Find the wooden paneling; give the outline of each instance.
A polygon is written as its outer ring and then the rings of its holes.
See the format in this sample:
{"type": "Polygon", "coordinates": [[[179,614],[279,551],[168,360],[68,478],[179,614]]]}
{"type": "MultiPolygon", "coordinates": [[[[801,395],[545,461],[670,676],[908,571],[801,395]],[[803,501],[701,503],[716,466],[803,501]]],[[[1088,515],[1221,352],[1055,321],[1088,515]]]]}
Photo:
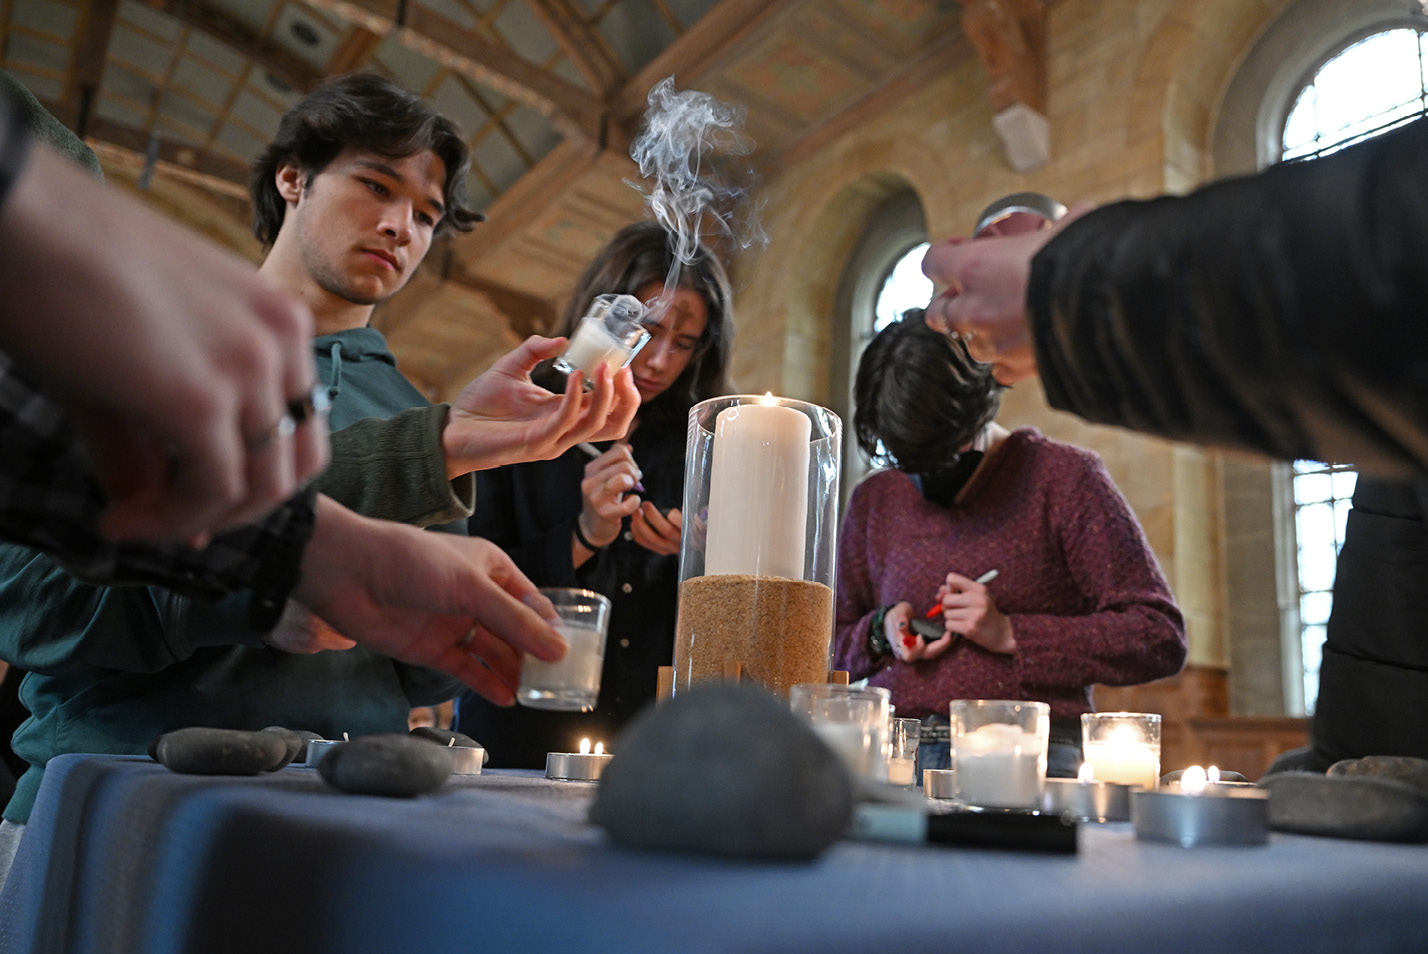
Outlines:
{"type": "Polygon", "coordinates": [[[1198,764],[1239,772],[1256,781],[1279,753],[1308,744],[1308,724],[1306,719],[1279,717],[1236,717],[1229,714],[1227,672],[1222,667],[1188,666],[1179,675],[1140,685],[1123,687],[1096,686],[1093,698],[1098,711],[1159,712],[1162,716],[1162,772],[1168,772],[1198,764]]]}

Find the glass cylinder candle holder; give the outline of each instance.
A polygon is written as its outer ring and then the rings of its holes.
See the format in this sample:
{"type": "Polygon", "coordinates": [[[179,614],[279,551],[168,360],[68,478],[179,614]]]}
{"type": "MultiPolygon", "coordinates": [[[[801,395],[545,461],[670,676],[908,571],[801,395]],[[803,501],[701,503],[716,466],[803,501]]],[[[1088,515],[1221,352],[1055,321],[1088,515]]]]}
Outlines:
{"type": "Polygon", "coordinates": [[[954,771],[955,799],[965,807],[976,809],[1034,809],[1040,805],[1046,770],[1050,725],[1049,706],[1043,702],[1004,700],[952,700],[949,705],[951,765],[954,771]]]}
{"type": "Polygon", "coordinates": [[[734,395],[710,399],[691,408],[688,423],[679,598],[674,655],[676,693],[698,680],[723,678],[731,664],[739,664],[741,674],[783,695],[795,684],[827,681],[833,626],[833,595],[842,435],[839,416],[814,404],[768,395],[734,395]]]}
{"type": "Polygon", "coordinates": [[[1157,713],[1101,712],[1081,715],[1083,757],[1090,770],[1091,777],[1098,781],[1141,786],[1148,789],[1156,788],[1160,774],[1161,715],[1157,713]]]}

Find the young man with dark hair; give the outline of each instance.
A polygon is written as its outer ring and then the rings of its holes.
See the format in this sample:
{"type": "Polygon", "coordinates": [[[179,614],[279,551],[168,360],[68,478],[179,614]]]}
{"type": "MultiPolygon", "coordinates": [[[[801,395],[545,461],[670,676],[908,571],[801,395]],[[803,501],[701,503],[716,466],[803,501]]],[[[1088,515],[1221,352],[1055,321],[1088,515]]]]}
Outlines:
{"type": "MultiPolygon", "coordinates": [[[[389,569],[396,588],[414,589],[406,564],[425,568],[433,606],[450,603],[442,589],[460,574],[445,564],[460,563],[489,579],[490,619],[470,629],[471,639],[417,657],[461,674],[495,701],[509,704],[519,653],[501,638],[510,632],[535,649],[521,602],[537,599],[529,583],[491,543],[440,538],[346,514],[326,496],[357,506],[368,516],[397,517],[423,525],[470,515],[472,468],[563,451],[575,441],[619,436],[639,401],[626,371],[616,381],[603,369],[588,395],[574,375],[564,395],[553,395],[529,381],[529,370],[561,347],[561,340],[533,338],[467,387],[453,408],[431,407],[400,373],[380,333],[368,325],[373,307],[403,287],[442,227],[468,228],[476,219],[463,198],[466,150],[454,128],[411,93],[375,76],[351,76],[330,82],[292,110],[254,180],[257,229],[273,246],[260,270],[274,286],[305,303],[314,314],[320,379],[331,395],[334,465],[317,481],[317,529],[302,563],[298,595],[349,592],[357,612],[332,599],[314,599],[309,607],[339,628],[370,608],[398,634],[411,619],[390,600],[333,583],[350,574],[367,581],[381,559],[369,548],[333,547],[364,528],[386,540],[403,566],[389,569]],[[470,652],[492,670],[483,678],[450,656],[470,652]]],[[[31,763],[5,813],[8,824],[25,822],[48,758],[63,752],[143,753],[153,736],[186,725],[258,729],[277,723],[330,736],[404,730],[409,708],[453,697],[462,685],[442,672],[394,661],[296,609],[266,635],[252,626],[246,597],[211,604],[159,589],[86,586],[35,550],[0,547],[0,655],[29,671],[23,693],[33,716],[16,734],[13,748],[31,763]]],[[[405,650],[394,635],[383,647],[405,650]]]]}

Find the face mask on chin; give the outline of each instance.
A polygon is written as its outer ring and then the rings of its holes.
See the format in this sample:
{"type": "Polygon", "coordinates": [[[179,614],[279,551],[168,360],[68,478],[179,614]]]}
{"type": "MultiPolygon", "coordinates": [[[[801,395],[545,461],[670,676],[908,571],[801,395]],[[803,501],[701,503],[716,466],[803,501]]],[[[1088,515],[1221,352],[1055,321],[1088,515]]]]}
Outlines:
{"type": "Polygon", "coordinates": [[[957,495],[964,487],[983,458],[984,452],[980,450],[968,450],[959,454],[952,465],[925,473],[910,475],[925,499],[938,506],[950,509],[957,495]]]}

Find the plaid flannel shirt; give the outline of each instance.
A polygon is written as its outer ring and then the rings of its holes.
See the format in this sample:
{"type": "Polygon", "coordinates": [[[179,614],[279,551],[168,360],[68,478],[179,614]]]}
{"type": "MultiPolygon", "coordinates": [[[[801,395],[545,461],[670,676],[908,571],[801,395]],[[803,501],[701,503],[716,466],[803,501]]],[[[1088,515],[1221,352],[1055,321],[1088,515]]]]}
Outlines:
{"type": "Polygon", "coordinates": [[[83,581],[98,584],[154,584],[199,597],[216,598],[248,588],[255,592],[249,619],[255,629],[270,630],[297,580],[299,560],[313,529],[313,494],[301,492],[261,522],[214,538],[208,547],[197,551],[179,544],[114,543],[101,536],[96,528],[107,502],[83,448],[62,410],[21,373],[9,356],[0,351],[0,538],[42,550],[83,581]]]}

